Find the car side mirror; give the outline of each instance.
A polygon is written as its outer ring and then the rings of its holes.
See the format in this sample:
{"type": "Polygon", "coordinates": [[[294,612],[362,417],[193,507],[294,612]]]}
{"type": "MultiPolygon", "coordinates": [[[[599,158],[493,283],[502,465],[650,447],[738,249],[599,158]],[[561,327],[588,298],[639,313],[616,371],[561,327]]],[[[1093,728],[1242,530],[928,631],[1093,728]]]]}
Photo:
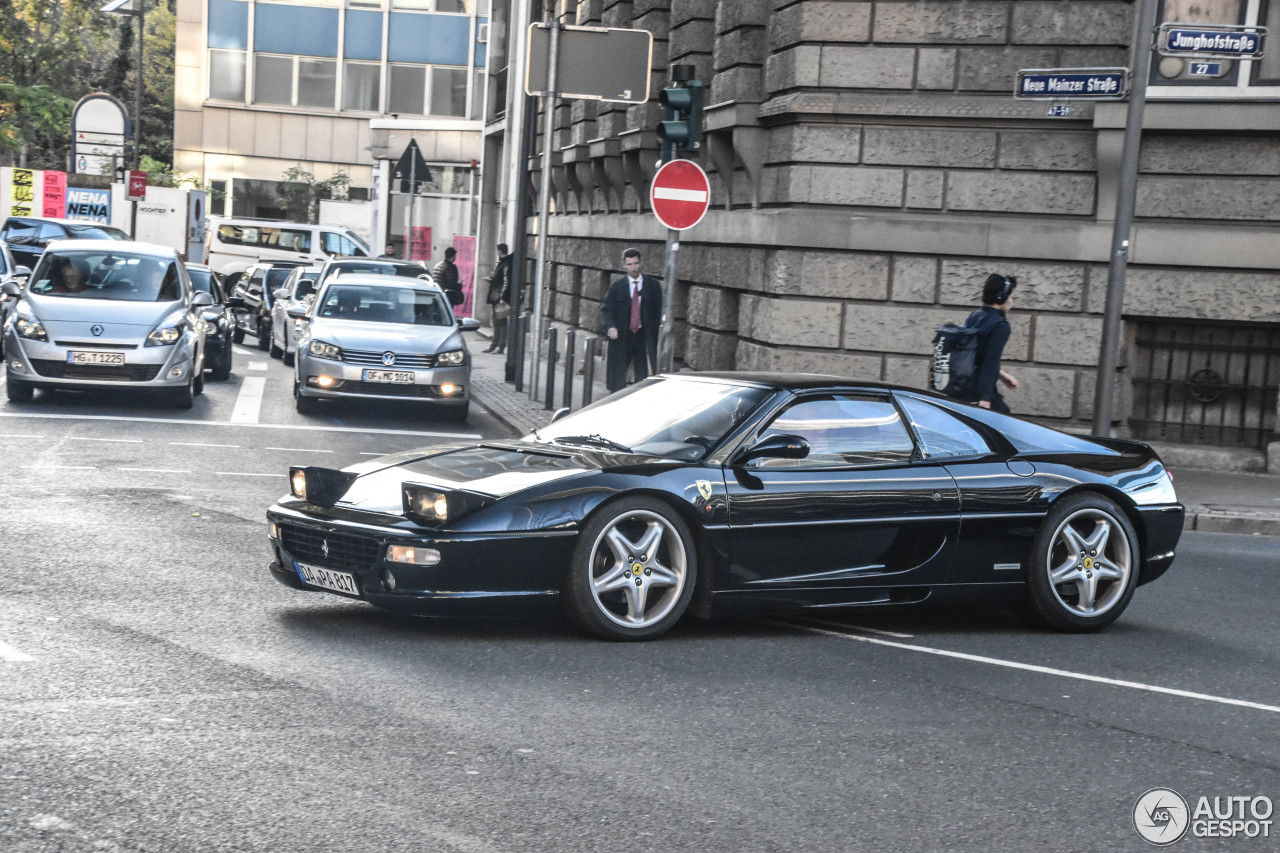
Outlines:
{"type": "Polygon", "coordinates": [[[288,317],[297,320],[306,319],[309,315],[309,311],[307,307],[301,306],[291,306],[286,309],[286,313],[288,317]]]}
{"type": "Polygon", "coordinates": [[[807,457],[810,451],[810,446],[806,439],[796,435],[784,434],[774,434],[760,439],[737,455],[733,461],[733,466],[740,466],[758,458],[799,459],[807,457]]]}
{"type": "Polygon", "coordinates": [[[281,287],[272,292],[273,298],[284,300],[289,298],[289,289],[281,287]]]}
{"type": "Polygon", "coordinates": [[[16,297],[21,297],[21,289],[19,285],[11,280],[3,283],[0,287],[0,292],[7,296],[16,297]]]}
{"type": "Polygon", "coordinates": [[[25,284],[32,274],[32,269],[24,265],[19,265],[14,267],[11,280],[19,280],[25,284]]]}
{"type": "Polygon", "coordinates": [[[473,318],[458,318],[457,323],[460,330],[464,332],[473,332],[478,331],[481,327],[481,323],[477,320],[473,318]]]}
{"type": "Polygon", "coordinates": [[[203,307],[213,305],[214,301],[212,295],[205,291],[201,291],[194,294],[191,301],[192,307],[203,307]]]}

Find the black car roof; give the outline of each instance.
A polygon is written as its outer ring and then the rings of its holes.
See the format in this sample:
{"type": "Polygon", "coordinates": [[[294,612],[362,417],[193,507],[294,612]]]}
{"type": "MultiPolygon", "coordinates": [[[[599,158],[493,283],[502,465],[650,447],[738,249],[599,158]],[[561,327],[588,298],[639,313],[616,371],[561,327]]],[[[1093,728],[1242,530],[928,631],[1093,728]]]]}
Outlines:
{"type": "Polygon", "coordinates": [[[750,383],[779,389],[798,390],[808,390],[835,386],[871,389],[885,391],[901,391],[931,395],[929,391],[872,380],[867,380],[823,374],[770,372],[760,371],[712,371],[693,374],[675,374],[689,378],[697,378],[750,383]]]}

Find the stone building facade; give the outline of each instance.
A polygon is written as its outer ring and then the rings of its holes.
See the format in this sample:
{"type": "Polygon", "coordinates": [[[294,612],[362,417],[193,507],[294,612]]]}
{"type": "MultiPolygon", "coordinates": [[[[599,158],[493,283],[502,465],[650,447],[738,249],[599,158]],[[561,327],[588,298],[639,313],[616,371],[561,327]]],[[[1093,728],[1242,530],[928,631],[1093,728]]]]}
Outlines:
{"type": "MultiPolygon", "coordinates": [[[[1012,98],[1018,69],[1133,66],[1137,3],[1125,0],[585,0],[559,4],[563,23],[644,28],[655,36],[651,101],[638,106],[579,100],[562,102],[556,112],[545,303],[553,321],[598,333],[600,301],[627,245],[642,248],[647,272],[662,273],[664,231],[648,211],[647,184],[657,159],[658,90],[667,84],[669,63],[691,63],[708,86],[707,139],[701,162],[712,180],[712,208],[681,240],[677,286],[667,288],[676,322],[675,352],[689,369],[816,370],[924,387],[934,326],[962,319],[978,304],[982,281],[992,271],[1019,277],[1006,365],[1023,387],[1006,395],[1017,413],[1078,431],[1091,425],[1127,105],[1072,101],[1068,118],[1049,117],[1046,103],[1012,98]]],[[[1280,363],[1280,62],[1229,63],[1206,83],[1157,58],[1146,109],[1114,411],[1116,433],[1156,440],[1265,449],[1275,440],[1280,363]]],[[[1265,25],[1267,2],[1229,5],[1265,25]]],[[[1163,0],[1162,19],[1177,20],[1192,12],[1177,0],[1163,0]]],[[[515,141],[491,132],[489,155],[515,141]]],[[[510,15],[511,4],[494,0],[495,21],[510,15]]],[[[502,74],[506,58],[495,52],[492,72],[502,74]]],[[[535,193],[540,159],[528,163],[535,193]]]]}

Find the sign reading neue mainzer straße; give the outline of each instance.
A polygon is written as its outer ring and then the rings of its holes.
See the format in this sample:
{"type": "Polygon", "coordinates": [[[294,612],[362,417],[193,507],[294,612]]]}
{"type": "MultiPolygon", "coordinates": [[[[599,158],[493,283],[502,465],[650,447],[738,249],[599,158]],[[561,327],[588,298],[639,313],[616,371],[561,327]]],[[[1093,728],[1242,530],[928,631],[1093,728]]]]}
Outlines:
{"type": "Polygon", "coordinates": [[[1128,89],[1128,68],[1068,69],[1025,69],[1018,72],[1014,94],[1016,98],[1061,100],[1066,99],[1117,100],[1124,98],[1128,89]]]}

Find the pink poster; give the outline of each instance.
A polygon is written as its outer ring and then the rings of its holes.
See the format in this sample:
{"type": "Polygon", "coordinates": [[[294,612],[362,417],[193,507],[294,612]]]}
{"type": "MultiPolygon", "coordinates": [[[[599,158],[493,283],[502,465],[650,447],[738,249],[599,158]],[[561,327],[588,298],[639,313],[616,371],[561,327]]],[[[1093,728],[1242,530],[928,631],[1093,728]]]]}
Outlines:
{"type": "Polygon", "coordinates": [[[412,235],[406,235],[405,241],[406,249],[406,260],[428,261],[431,257],[431,245],[432,227],[415,226],[411,229],[412,235]]]}
{"type": "Polygon", "coordinates": [[[67,177],[65,173],[60,171],[43,171],[42,216],[52,218],[65,218],[67,177]]]}
{"type": "Polygon", "coordinates": [[[454,236],[453,245],[457,253],[455,260],[459,275],[459,281],[464,297],[464,301],[461,306],[455,307],[455,314],[464,317],[474,317],[474,311],[476,256],[476,238],[468,236],[454,236]]]}

